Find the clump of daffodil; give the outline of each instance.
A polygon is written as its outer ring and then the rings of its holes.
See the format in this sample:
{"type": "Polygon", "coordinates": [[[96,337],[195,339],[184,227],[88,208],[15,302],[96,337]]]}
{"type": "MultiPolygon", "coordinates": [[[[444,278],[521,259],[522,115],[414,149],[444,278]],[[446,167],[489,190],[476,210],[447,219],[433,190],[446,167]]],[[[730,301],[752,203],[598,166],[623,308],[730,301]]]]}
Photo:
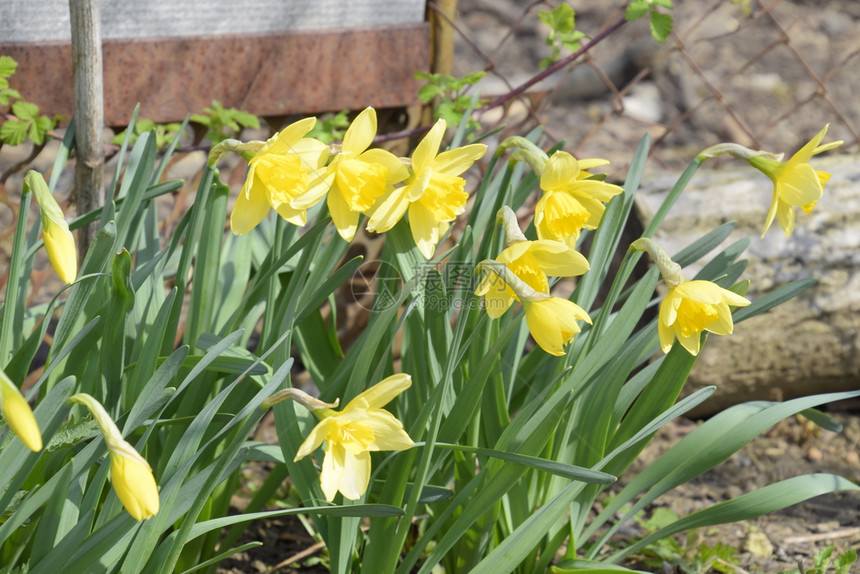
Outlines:
{"type": "Polygon", "coordinates": [[[703,151],[698,157],[699,161],[722,154],[728,154],[745,160],[770,178],[774,185],[772,201],[761,237],[763,238],[776,216],[787,237],[791,236],[795,223],[795,208],[799,207],[809,214],[823,194],[823,186],[830,180],[830,173],[815,169],[808,163],[813,156],[843,145],[842,140],[820,145],[829,127],[829,123],[787,161],[782,161],[782,154],[777,155],[764,152],[757,152],[736,144],[719,144],[703,151]]]}
{"type": "Polygon", "coordinates": [[[299,227],[306,223],[306,209],[296,209],[290,204],[294,199],[321,181],[328,155],[328,147],[317,139],[303,137],[314,127],[316,119],[312,117],[295,122],[264,142],[239,143],[235,140],[226,140],[215,146],[210,154],[210,165],[225,151],[255,152],[249,161],[248,174],[232,211],[230,221],[232,231],[238,235],[249,232],[263,220],[271,209],[275,209],[281,218],[299,227]]]}
{"type": "Polygon", "coordinates": [[[661,348],[665,354],[671,350],[675,337],[689,353],[696,357],[700,350],[702,332],[706,331],[719,335],[727,335],[733,333],[733,323],[730,306],[740,307],[749,305],[750,301],[740,295],[706,280],[684,280],[680,266],[673,262],[659,244],[649,239],[641,238],[633,242],[632,248],[642,251],[647,251],[660,270],[669,290],[660,306],[658,322],[658,331],[661,348]]]}
{"type": "Polygon", "coordinates": [[[383,232],[392,228],[408,210],[409,222],[414,241],[423,255],[428,259],[432,258],[436,246],[448,228],[451,221],[464,212],[468,195],[465,190],[465,180],[460,176],[485,154],[487,147],[483,144],[472,144],[439,153],[439,148],[446,129],[446,121],[440,118],[416,147],[411,159],[412,175],[405,185],[393,191],[373,209],[366,228],[370,231],[383,232]]]}
{"type": "Polygon", "coordinates": [[[32,451],[37,452],[41,450],[43,445],[40,431],[37,422],[29,405],[22,395],[17,387],[1,369],[0,371],[0,409],[6,422],[15,435],[32,451]]]}
{"type": "MultiPolygon", "coordinates": [[[[548,277],[564,277],[581,275],[589,269],[589,264],[585,257],[574,249],[563,243],[551,240],[528,241],[519,228],[515,214],[509,207],[505,206],[498,211],[497,220],[504,225],[506,236],[506,247],[494,260],[503,264],[516,276],[537,292],[549,294],[549,284],[548,277]]],[[[493,273],[486,273],[476,289],[476,294],[485,296],[485,308],[490,318],[499,318],[517,299],[516,293],[502,278],[493,273]]]]}
{"type": "Polygon", "coordinates": [[[390,376],[356,396],[340,411],[333,410],[339,403],[325,403],[297,389],[285,389],[272,396],[263,405],[267,407],[289,397],[306,407],[320,420],[300,446],[294,460],[298,461],[313,452],[325,442],[325,450],[320,477],[322,489],[327,501],[332,502],[338,490],[346,499],[357,500],[366,492],[370,480],[372,451],[398,451],[410,448],[415,444],[404,430],[401,422],[382,407],[411,386],[411,376],[402,373],[390,376]]]}
{"type": "Polygon", "coordinates": [[[62,210],[54,198],[42,175],[35,171],[30,170],[24,177],[24,192],[33,191],[40,210],[44,244],[51,264],[58,276],[67,284],[74,282],[77,274],[77,254],[74,238],[69,228],[62,210]]]}
{"type": "MultiPolygon", "coordinates": [[[[575,335],[581,331],[578,321],[584,321],[591,324],[591,319],[585,310],[569,300],[547,294],[536,290],[515,274],[504,264],[494,260],[484,260],[477,265],[476,273],[487,271],[493,274],[508,288],[513,292],[513,297],[522,302],[529,330],[536,343],[549,354],[560,356],[564,354],[564,346],[572,341],[575,335]]],[[[501,290],[495,280],[482,281],[476,290],[476,295],[486,294],[483,289],[501,290]]],[[[488,315],[492,316],[489,306],[491,301],[487,301],[488,315]]]]}
{"type": "Polygon", "coordinates": [[[139,521],[149,518],[158,513],[160,502],[158,489],[150,466],[134,447],[124,440],[119,430],[102,405],[90,395],[85,393],[78,393],[67,399],[70,403],[83,405],[88,409],[101,430],[109,452],[110,462],[110,477],[113,488],[122,504],[132,517],[139,521]]]}
{"type": "Polygon", "coordinates": [[[303,194],[291,202],[293,209],[306,209],[315,204],[327,193],[327,204],[333,223],[344,240],[351,241],[357,229],[360,214],[368,214],[382,198],[392,191],[394,184],[404,181],[409,175],[408,170],[394,154],[382,149],[368,149],[376,135],[377,123],[375,110],[369,107],[360,113],[347,129],[340,150],[315,183],[303,194]]]}

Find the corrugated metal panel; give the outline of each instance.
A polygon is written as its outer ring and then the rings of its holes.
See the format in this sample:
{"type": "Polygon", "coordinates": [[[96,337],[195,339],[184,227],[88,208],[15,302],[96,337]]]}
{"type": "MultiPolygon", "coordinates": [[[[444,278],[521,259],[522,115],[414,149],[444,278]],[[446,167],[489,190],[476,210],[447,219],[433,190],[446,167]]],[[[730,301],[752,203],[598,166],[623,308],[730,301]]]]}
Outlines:
{"type": "MultiPolygon", "coordinates": [[[[141,102],[141,116],[160,122],[182,120],[188,113],[199,112],[216,98],[228,107],[235,107],[260,115],[280,115],[356,109],[369,105],[380,107],[399,107],[416,103],[419,84],[414,78],[415,71],[429,69],[429,24],[421,23],[382,28],[185,38],[151,38],[131,40],[106,40],[103,45],[104,65],[105,122],[109,125],[122,125],[127,121],[136,103],[141,102]]],[[[10,55],[20,63],[11,83],[28,100],[40,106],[42,113],[72,115],[73,99],[70,43],[0,43],[0,54],[10,55]]]]}
{"type": "MultiPolygon", "coordinates": [[[[425,0],[148,0],[139,1],[119,0],[102,0],[100,4],[102,17],[101,32],[104,39],[123,38],[175,37],[232,34],[265,33],[299,30],[318,30],[398,25],[422,22],[424,18],[425,0]]],[[[0,0],[0,43],[70,41],[69,0],[0,0]]]]}

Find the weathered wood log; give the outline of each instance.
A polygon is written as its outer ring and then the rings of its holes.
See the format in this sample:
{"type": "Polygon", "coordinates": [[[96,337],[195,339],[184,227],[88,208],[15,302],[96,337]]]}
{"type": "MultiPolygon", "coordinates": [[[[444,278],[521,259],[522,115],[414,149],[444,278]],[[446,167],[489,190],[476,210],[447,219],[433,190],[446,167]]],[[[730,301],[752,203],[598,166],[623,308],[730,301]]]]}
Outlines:
{"type": "MultiPolygon", "coordinates": [[[[732,336],[709,336],[691,375],[687,392],[712,384],[718,386],[715,395],[690,415],[704,416],[735,403],[755,399],[781,399],[860,387],[860,224],[860,156],[832,156],[813,159],[814,168],[832,173],[832,179],[825,185],[824,196],[809,215],[798,210],[795,233],[787,239],[776,221],[764,238],[760,237],[773,189],[770,180],[742,162],[731,162],[729,169],[711,170],[706,163],[682,194],[655,237],[672,254],[726,221],[735,220],[738,226],[723,246],[748,235],[752,240],[745,254],[750,263],[743,277],[751,281],[748,298],[755,299],[795,279],[814,276],[819,281],[800,296],[754,318],[736,325],[732,336]]],[[[636,201],[642,221],[649,221],[679,174],[647,172],[636,201]]],[[[698,269],[685,269],[685,275],[690,279],[698,269]]]]}

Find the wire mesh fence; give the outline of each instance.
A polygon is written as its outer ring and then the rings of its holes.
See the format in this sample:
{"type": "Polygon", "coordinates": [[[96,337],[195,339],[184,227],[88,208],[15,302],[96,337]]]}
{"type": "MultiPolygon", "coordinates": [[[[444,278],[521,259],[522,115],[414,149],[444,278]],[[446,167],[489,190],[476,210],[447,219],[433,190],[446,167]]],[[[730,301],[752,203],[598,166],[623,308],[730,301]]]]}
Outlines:
{"type": "MultiPolygon", "coordinates": [[[[607,157],[621,169],[637,140],[647,131],[653,136],[653,158],[663,165],[675,168],[687,162],[704,147],[726,140],[776,152],[792,153],[827,123],[832,124],[828,138],[845,140],[847,144],[860,144],[860,110],[855,101],[860,79],[853,71],[860,48],[858,29],[860,4],[849,1],[759,0],[682,0],[674,2],[674,31],[663,45],[651,38],[646,19],[622,24],[569,66],[536,85],[502,111],[485,114],[485,119],[507,123],[513,133],[540,122],[551,139],[566,139],[568,149],[584,157],[607,157]]],[[[510,91],[539,72],[538,63],[551,51],[543,42],[549,29],[540,22],[537,13],[553,8],[558,2],[536,1],[525,3],[490,0],[461,0],[459,17],[453,24],[458,34],[455,74],[482,69],[489,73],[479,86],[483,95],[493,97],[510,91]]],[[[576,27],[593,38],[623,18],[626,2],[601,3],[583,0],[570,3],[576,11],[576,27]]]]}

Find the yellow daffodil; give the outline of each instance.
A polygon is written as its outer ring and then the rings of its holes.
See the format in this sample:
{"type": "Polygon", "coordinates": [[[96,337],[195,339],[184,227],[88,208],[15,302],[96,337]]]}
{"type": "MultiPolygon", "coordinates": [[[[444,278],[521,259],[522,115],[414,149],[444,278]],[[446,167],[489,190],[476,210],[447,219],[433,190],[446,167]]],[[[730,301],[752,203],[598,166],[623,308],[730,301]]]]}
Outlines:
{"type": "Polygon", "coordinates": [[[413,153],[411,162],[413,175],[406,185],[393,191],[373,209],[367,227],[369,231],[382,232],[389,230],[401,219],[408,209],[409,222],[414,241],[423,255],[428,259],[432,258],[436,245],[447,230],[450,222],[464,212],[468,195],[465,191],[465,180],[459,176],[471,167],[473,163],[485,154],[487,147],[483,144],[473,144],[438,153],[446,128],[446,121],[440,118],[418,145],[413,153]]]}
{"type": "MultiPolygon", "coordinates": [[[[500,209],[497,217],[505,226],[508,246],[496,257],[496,261],[503,264],[516,276],[538,293],[549,294],[548,277],[564,277],[581,275],[589,269],[589,264],[585,257],[574,249],[563,243],[551,240],[528,241],[519,229],[515,214],[506,206],[500,209]]],[[[517,295],[505,281],[494,273],[487,273],[476,289],[476,295],[485,295],[485,308],[490,318],[499,318],[517,299],[517,295]]]]}
{"type": "Polygon", "coordinates": [[[41,450],[43,445],[39,428],[37,422],[29,405],[20,392],[18,388],[7,376],[4,372],[0,369],[0,410],[2,410],[3,416],[12,431],[30,450],[37,452],[41,450]]]}
{"type": "Polygon", "coordinates": [[[557,151],[548,160],[540,176],[540,186],[544,193],[535,208],[534,224],[539,239],[550,239],[562,242],[574,248],[582,229],[596,229],[606,208],[604,204],[623,191],[619,186],[588,178],[594,175],[584,170],[608,164],[607,160],[597,159],[576,160],[569,152],[557,151]]]}
{"type": "MultiPolygon", "coordinates": [[[[507,266],[499,261],[485,260],[478,264],[476,272],[489,271],[496,279],[482,281],[476,290],[476,295],[487,295],[491,289],[494,293],[486,303],[488,315],[493,318],[502,314],[496,309],[490,310],[493,300],[502,301],[505,297],[498,295],[510,289],[512,293],[511,297],[522,302],[525,312],[527,325],[532,336],[541,348],[549,354],[559,356],[564,354],[564,346],[572,341],[575,335],[581,330],[577,321],[581,320],[591,324],[591,320],[586,311],[571,301],[536,290],[525,280],[517,275],[507,266]]],[[[534,280],[539,274],[530,273],[530,279],[534,280]]]]}
{"type": "Polygon", "coordinates": [[[52,266],[58,275],[65,283],[70,284],[75,280],[77,273],[77,253],[74,238],[65,219],[65,215],[53,196],[42,175],[34,171],[29,171],[25,176],[24,183],[26,189],[33,191],[40,210],[44,242],[47,253],[52,266]]]}
{"type": "Polygon", "coordinates": [[[124,440],[119,430],[102,405],[91,396],[85,393],[78,393],[67,399],[71,403],[84,405],[90,412],[101,430],[108,448],[110,460],[110,477],[113,488],[123,506],[135,520],[141,521],[158,514],[160,503],[158,488],[150,466],[134,447],[124,440]]]}
{"type": "Polygon", "coordinates": [[[701,332],[706,331],[720,335],[732,334],[733,322],[729,305],[738,306],[746,306],[750,304],[749,300],[710,281],[695,280],[683,282],[670,288],[660,307],[658,329],[660,343],[664,353],[668,353],[676,337],[683,347],[695,357],[700,351],[701,332]]]}
{"type": "Polygon", "coordinates": [[[328,147],[320,141],[304,137],[314,126],[316,118],[306,118],[290,125],[261,145],[249,162],[248,174],[234,206],[230,220],[232,232],[239,235],[249,232],[263,220],[272,208],[283,218],[290,223],[300,226],[306,224],[306,209],[296,209],[290,204],[294,199],[320,183],[324,174],[324,166],[328,158],[328,147]]]}
{"type": "Polygon", "coordinates": [[[700,352],[701,332],[706,331],[720,335],[732,334],[733,322],[729,305],[740,307],[750,305],[749,300],[712,282],[704,280],[688,281],[684,279],[680,266],[672,260],[660,245],[649,238],[640,238],[632,243],[631,248],[642,251],[647,251],[661,272],[664,282],[669,286],[669,290],[660,307],[658,321],[658,335],[663,352],[667,353],[671,350],[675,337],[687,351],[695,356],[700,352]]]}
{"type": "Polygon", "coordinates": [[[338,405],[324,403],[297,389],[286,389],[275,394],[263,404],[268,407],[286,398],[295,400],[313,412],[320,420],[300,446],[295,457],[295,462],[310,454],[325,443],[325,451],[320,478],[322,489],[327,501],[331,502],[338,491],[347,499],[357,500],[365,493],[369,484],[371,469],[370,452],[387,450],[398,451],[411,448],[414,443],[404,430],[401,422],[382,407],[411,386],[411,376],[400,373],[389,377],[359,394],[339,412],[332,409],[338,405]]]}
{"type": "Polygon", "coordinates": [[[310,187],[308,191],[291,202],[293,209],[306,209],[316,203],[327,193],[327,204],[334,224],[342,238],[347,241],[351,241],[357,229],[360,214],[368,214],[385,195],[391,192],[394,184],[404,181],[410,174],[399,158],[384,149],[367,149],[372,143],[377,131],[376,114],[374,108],[367,108],[359,114],[346,131],[341,149],[319,180],[310,187]]]}
{"type": "Polygon", "coordinates": [[[762,234],[763,238],[776,216],[787,237],[792,235],[795,222],[795,207],[800,207],[808,214],[823,195],[823,187],[831,177],[826,171],[816,170],[808,163],[813,156],[842,145],[843,141],[836,141],[823,145],[819,145],[827,132],[827,125],[787,161],[780,161],[764,155],[758,155],[745,159],[752,165],[767,175],[774,184],[773,197],[762,234]]]}

